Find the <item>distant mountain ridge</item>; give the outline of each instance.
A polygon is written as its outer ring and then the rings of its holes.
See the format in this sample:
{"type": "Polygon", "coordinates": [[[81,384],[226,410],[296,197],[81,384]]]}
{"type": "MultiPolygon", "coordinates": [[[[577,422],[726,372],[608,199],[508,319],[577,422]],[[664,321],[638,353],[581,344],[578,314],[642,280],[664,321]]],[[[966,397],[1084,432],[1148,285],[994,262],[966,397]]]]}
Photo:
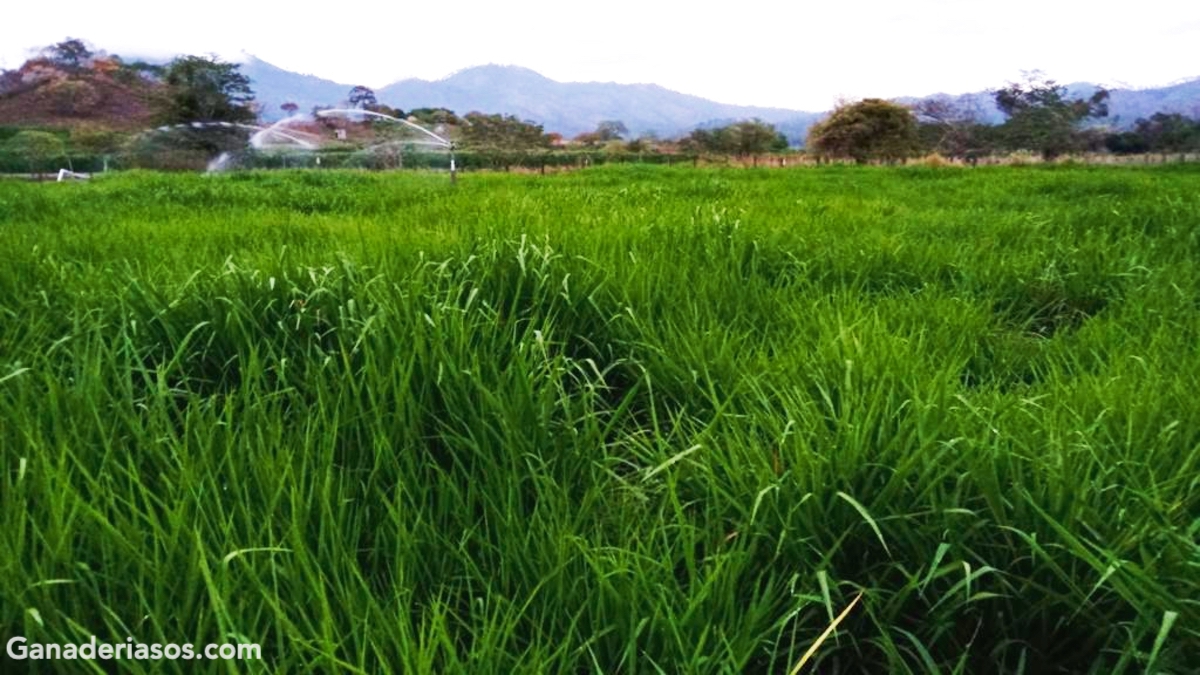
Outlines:
{"type": "MultiPolygon", "coordinates": [[[[1200,77],[1160,87],[1140,89],[1109,88],[1109,114],[1103,123],[1120,128],[1131,128],[1137,119],[1149,117],[1157,112],[1178,113],[1200,119],[1200,77]]],[[[988,91],[955,95],[937,94],[924,97],[905,97],[896,100],[911,105],[929,98],[948,98],[958,104],[978,111],[983,122],[993,124],[1003,123],[1004,118],[988,91]]],[[[1085,82],[1065,84],[1069,98],[1088,98],[1098,89],[1099,85],[1085,82]]]]}
{"type": "MultiPolygon", "coordinates": [[[[636,135],[653,133],[667,138],[706,124],[757,117],[785,129],[798,124],[797,133],[822,114],[777,108],[725,104],[677,92],[652,84],[639,84],[556,82],[530,69],[516,66],[485,65],[465,69],[439,80],[405,79],[375,90],[378,102],[406,110],[422,107],[445,107],[460,113],[475,111],[508,114],[540,123],[547,130],[570,136],[595,129],[599,121],[620,120],[636,135]]],[[[265,119],[279,119],[284,115],[279,106],[288,101],[295,102],[303,112],[317,105],[333,105],[344,100],[353,85],[295,73],[250,56],[240,68],[251,79],[265,119]]]]}
{"type": "Polygon", "coordinates": [[[461,112],[499,112],[537,121],[546,128],[570,136],[595,129],[601,121],[621,120],[634,135],[652,133],[662,136],[673,136],[713,120],[758,118],[775,124],[801,117],[817,118],[817,114],[784,109],[726,104],[672,91],[656,84],[637,84],[557,82],[524,67],[488,65],[466,69],[441,80],[406,79],[387,86],[376,92],[381,101],[404,108],[406,101],[423,101],[422,106],[445,107],[461,112]]]}
{"type": "MultiPolygon", "coordinates": [[[[460,113],[475,111],[510,114],[542,124],[545,129],[571,136],[594,129],[601,120],[621,120],[633,134],[653,133],[665,138],[680,135],[695,129],[756,117],[775,125],[796,144],[801,143],[810,125],[824,116],[826,111],[805,111],[721,103],[673,91],[654,84],[621,84],[610,82],[558,82],[527,68],[517,66],[487,65],[464,69],[440,80],[405,79],[375,90],[379,102],[406,110],[419,107],[446,107],[460,113]]],[[[242,69],[253,81],[266,117],[282,117],[279,105],[289,99],[305,110],[319,104],[335,104],[345,98],[352,86],[307,75],[296,74],[249,56],[242,69]]],[[[1109,123],[1126,128],[1137,119],[1161,111],[1200,116],[1200,78],[1162,87],[1142,89],[1111,89],[1109,123]]],[[[987,91],[950,96],[956,100],[974,103],[986,122],[998,123],[1003,119],[987,91]]],[[[1098,85],[1076,82],[1068,87],[1075,95],[1088,95],[1098,85]]],[[[930,96],[900,99],[912,103],[930,96]]]]}
{"type": "Polygon", "coordinates": [[[287,116],[279,107],[286,102],[295,102],[300,110],[306,112],[318,105],[332,105],[345,98],[352,86],[306,74],[300,74],[284,69],[247,54],[239,70],[251,80],[257,100],[262,106],[261,116],[273,121],[287,116]]]}

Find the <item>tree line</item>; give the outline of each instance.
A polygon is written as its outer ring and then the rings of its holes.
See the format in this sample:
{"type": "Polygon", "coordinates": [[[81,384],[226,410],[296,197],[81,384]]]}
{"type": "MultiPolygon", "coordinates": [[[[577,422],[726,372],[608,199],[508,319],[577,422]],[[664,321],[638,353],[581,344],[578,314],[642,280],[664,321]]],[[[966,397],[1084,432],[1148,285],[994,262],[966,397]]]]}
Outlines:
{"type": "MultiPolygon", "coordinates": [[[[537,123],[510,115],[473,111],[462,115],[442,108],[415,108],[407,111],[380,103],[373,89],[359,85],[348,91],[346,105],[447,130],[461,148],[507,156],[522,153],[540,153],[569,146],[592,156],[595,152],[639,154],[663,151],[688,153],[748,156],[788,150],[787,138],[771,125],[759,120],[740,121],[717,127],[696,130],[679,140],[662,140],[649,133],[634,137],[620,120],[602,120],[595,129],[568,140],[537,123]]],[[[240,71],[240,64],[224,62],[214,56],[181,55],[163,66],[141,62],[125,63],[120,57],[103,55],[124,77],[142,79],[159,85],[150,101],[155,125],[184,125],[195,122],[254,124],[261,114],[250,79],[240,71]]],[[[83,74],[95,65],[99,56],[83,41],[71,38],[43,49],[38,58],[68,73],[83,74]]],[[[177,130],[174,144],[214,153],[236,147],[244,133],[232,128],[208,127],[201,131],[177,130]]],[[[8,145],[8,149],[33,156],[48,157],[66,154],[61,136],[46,132],[28,131],[8,145]]],[[[299,106],[291,101],[281,104],[282,112],[289,117],[299,113],[299,106]]],[[[311,112],[315,115],[334,106],[315,106],[311,112]]],[[[93,150],[115,150],[97,141],[93,150]]]]}
{"type": "Polygon", "coordinates": [[[809,129],[807,148],[817,157],[873,161],[895,161],[922,154],[935,153],[972,162],[984,156],[1021,151],[1033,152],[1048,160],[1083,152],[1110,152],[1119,154],[1200,152],[1200,121],[1177,113],[1157,113],[1146,119],[1138,119],[1130,131],[1114,131],[1098,124],[1108,116],[1110,92],[1103,87],[1084,97],[1071,97],[1067,88],[1039,73],[1031,73],[1023,82],[1011,83],[990,93],[993,103],[1005,118],[1001,124],[985,124],[980,109],[947,97],[930,98],[909,106],[875,98],[840,105],[824,120],[809,129]]]}
{"type": "MultiPolygon", "coordinates": [[[[984,124],[982,111],[972,104],[942,96],[910,105],[874,98],[840,104],[826,118],[809,128],[805,151],[820,159],[848,159],[858,162],[899,161],[931,152],[972,162],[989,155],[1021,151],[1034,152],[1047,159],[1084,151],[1105,151],[1120,154],[1149,153],[1184,153],[1200,150],[1200,121],[1175,113],[1160,113],[1136,121],[1131,129],[1115,132],[1097,124],[1108,116],[1109,91],[1102,88],[1085,97],[1072,97],[1065,87],[1035,71],[1019,82],[991,91],[992,102],[1005,118],[1001,124],[984,124]]],[[[473,112],[462,115],[443,108],[416,108],[406,111],[380,103],[372,89],[359,85],[350,90],[345,101],[350,106],[416,122],[439,130],[464,149],[507,156],[522,153],[542,153],[568,146],[589,153],[630,154],[661,153],[749,157],[789,151],[789,140],[772,125],[757,119],[698,129],[670,141],[647,134],[635,137],[621,120],[607,120],[568,141],[537,123],[510,115],[473,112]]],[[[79,39],[70,39],[43,49],[39,58],[69,73],[82,73],[102,60],[117,79],[138,79],[157,83],[151,102],[156,125],[185,125],[196,121],[253,124],[261,116],[251,82],[236,63],[226,63],[213,56],[180,56],[164,65],[122,61],[118,56],[98,55],[79,39]]],[[[35,157],[64,153],[61,137],[27,130],[7,142],[6,149],[35,157]]],[[[243,133],[231,128],[179,134],[190,146],[213,153],[240,146],[243,133]]],[[[79,147],[97,152],[113,152],[119,135],[92,129],[79,134],[79,147]]],[[[0,76],[0,94],[21,84],[11,73],[0,76]]],[[[280,108],[288,116],[298,114],[299,105],[286,101],[280,108]]],[[[82,79],[69,93],[78,104],[82,79]]],[[[313,115],[330,106],[316,106],[313,115]]],[[[73,83],[56,82],[59,89],[73,83]]]]}

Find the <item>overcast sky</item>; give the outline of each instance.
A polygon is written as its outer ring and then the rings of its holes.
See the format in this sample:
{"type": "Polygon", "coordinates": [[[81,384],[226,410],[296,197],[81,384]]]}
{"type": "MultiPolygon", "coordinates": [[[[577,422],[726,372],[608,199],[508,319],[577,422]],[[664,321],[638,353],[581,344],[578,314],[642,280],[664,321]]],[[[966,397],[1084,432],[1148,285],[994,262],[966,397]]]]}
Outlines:
{"type": "Polygon", "coordinates": [[[1040,69],[1061,82],[1085,80],[1116,86],[1154,86],[1200,75],[1200,2],[1153,0],[1136,2],[1037,0],[992,1],[935,0],[790,3],[743,0],[721,4],[616,0],[582,3],[518,0],[506,2],[385,3],[368,0],[312,3],[215,0],[187,4],[157,0],[53,0],[47,3],[9,2],[0,21],[0,67],[15,68],[35,49],[73,36],[120,55],[219,54],[229,59],[244,51],[284,68],[347,83],[378,87],[405,77],[439,78],[466,67],[489,63],[522,65],[559,81],[649,82],[723,102],[817,110],[829,108],[837,98],[885,97],[978,91],[1020,78],[1022,70],[1040,69]]]}

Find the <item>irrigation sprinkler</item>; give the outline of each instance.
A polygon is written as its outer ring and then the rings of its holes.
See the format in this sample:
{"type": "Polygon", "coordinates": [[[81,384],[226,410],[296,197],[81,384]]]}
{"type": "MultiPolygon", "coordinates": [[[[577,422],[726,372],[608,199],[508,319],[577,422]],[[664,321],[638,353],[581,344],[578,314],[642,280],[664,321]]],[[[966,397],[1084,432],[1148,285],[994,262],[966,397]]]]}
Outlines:
{"type": "Polygon", "coordinates": [[[379,118],[398,123],[423,134],[426,138],[406,140],[406,144],[432,147],[448,151],[450,160],[450,178],[452,184],[456,184],[457,176],[457,169],[455,155],[455,143],[417,124],[405,119],[373,111],[354,108],[346,108],[342,109],[329,109],[317,111],[315,116],[322,117],[338,116],[349,118],[365,116],[379,118]]]}
{"type": "MultiPolygon", "coordinates": [[[[305,152],[318,151],[326,145],[321,135],[290,127],[292,123],[312,121],[313,117],[292,116],[265,126],[222,121],[206,122],[193,122],[162,126],[144,131],[139,136],[218,130],[236,130],[249,133],[249,138],[243,149],[257,151],[294,151],[305,152]]],[[[338,116],[353,120],[376,118],[396,123],[397,127],[408,134],[403,140],[393,139],[375,143],[361,150],[366,153],[388,151],[398,148],[400,153],[417,146],[437,152],[449,153],[451,184],[457,184],[456,143],[420,125],[405,119],[369,110],[352,108],[317,110],[314,117],[321,118],[338,116]]],[[[241,161],[240,150],[229,148],[210,160],[207,165],[208,172],[218,172],[234,167],[241,161]]],[[[321,166],[321,156],[317,155],[314,163],[321,166]]],[[[282,158],[285,168],[289,164],[287,156],[282,158]]],[[[344,132],[338,138],[345,139],[344,132]]],[[[402,154],[396,158],[402,160],[402,154]]]]}

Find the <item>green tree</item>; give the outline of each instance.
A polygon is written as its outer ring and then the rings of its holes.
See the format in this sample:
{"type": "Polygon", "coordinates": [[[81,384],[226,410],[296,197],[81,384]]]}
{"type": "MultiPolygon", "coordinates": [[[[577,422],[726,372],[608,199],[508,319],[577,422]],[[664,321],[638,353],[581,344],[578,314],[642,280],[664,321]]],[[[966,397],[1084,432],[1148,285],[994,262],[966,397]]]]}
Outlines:
{"type": "Polygon", "coordinates": [[[1163,153],[1186,152],[1200,147],[1200,122],[1188,118],[1181,114],[1159,112],[1146,119],[1138,119],[1135,124],[1134,132],[1143,142],[1147,151],[1163,153]]]}
{"type": "Polygon", "coordinates": [[[52,160],[65,158],[65,144],[59,136],[45,131],[25,130],[17,133],[5,143],[5,149],[26,159],[31,173],[39,175],[47,170],[53,170],[51,164],[52,160]]]}
{"type": "Polygon", "coordinates": [[[73,151],[96,155],[104,155],[116,153],[128,139],[127,135],[120,132],[111,130],[98,125],[89,124],[77,126],[71,129],[70,136],[70,145],[73,151]]]}
{"type": "Polygon", "coordinates": [[[686,153],[696,155],[708,152],[718,152],[716,135],[713,130],[707,129],[695,129],[679,141],[679,148],[686,153]]]}
{"type": "MultiPolygon", "coordinates": [[[[420,122],[427,125],[435,125],[440,124],[457,125],[461,124],[461,120],[455,112],[446,108],[435,108],[424,107],[412,109],[407,115],[414,118],[420,122]]],[[[403,115],[395,115],[398,117],[403,117],[403,115]]]]}
{"type": "Polygon", "coordinates": [[[806,147],[822,157],[851,158],[860,164],[872,160],[896,161],[911,156],[919,149],[918,125],[910,108],[878,98],[869,98],[861,101],[838,106],[829,117],[810,128],[806,147]]]}
{"type": "Polygon", "coordinates": [[[1068,98],[1068,89],[1036,71],[1028,74],[1024,83],[1014,83],[993,92],[996,105],[1007,118],[1000,131],[1010,148],[1038,151],[1046,160],[1083,148],[1084,140],[1079,131],[1080,124],[1089,119],[1107,117],[1109,91],[1100,87],[1088,98],[1068,98]]]}
{"type": "Polygon", "coordinates": [[[461,143],[463,147],[487,157],[493,165],[503,166],[507,170],[511,164],[522,161],[521,157],[550,148],[551,140],[540,124],[521,120],[512,115],[486,114],[471,111],[462,118],[461,143]]]}
{"type": "Polygon", "coordinates": [[[56,65],[70,69],[77,69],[82,67],[95,55],[83,40],[73,38],[69,38],[64,41],[42,49],[42,56],[56,65]]]}
{"type": "Polygon", "coordinates": [[[528,121],[523,121],[511,115],[487,115],[473,111],[465,116],[466,123],[462,130],[463,146],[474,149],[498,151],[525,151],[549,147],[550,142],[541,125],[528,121]]]}
{"type": "Polygon", "coordinates": [[[126,62],[119,57],[114,58],[119,67],[113,74],[114,79],[126,85],[138,85],[149,81],[161,82],[167,68],[161,65],[148,63],[141,60],[126,62]]]}
{"type": "Polygon", "coordinates": [[[931,152],[936,152],[948,157],[969,158],[977,157],[990,151],[986,126],[979,121],[981,114],[977,107],[969,102],[959,102],[947,96],[939,96],[922,100],[915,105],[913,110],[918,122],[918,130],[922,147],[931,152]]]}
{"type": "Polygon", "coordinates": [[[1118,155],[1139,154],[1150,152],[1150,146],[1141,135],[1133,131],[1110,133],[1105,138],[1105,147],[1111,152],[1118,155]]]}
{"type": "Polygon", "coordinates": [[[377,99],[374,91],[366,86],[359,85],[352,88],[348,95],[348,101],[351,108],[370,109],[378,105],[377,99]]]}
{"type": "Polygon", "coordinates": [[[249,78],[239,72],[240,65],[218,61],[215,57],[183,56],[175,59],[166,67],[163,80],[167,86],[166,92],[157,103],[157,117],[161,123],[173,124],[200,121],[233,122],[252,122],[257,118],[253,109],[254,95],[249,78]]]}
{"type": "Polygon", "coordinates": [[[747,120],[726,127],[729,138],[727,142],[730,146],[732,151],[740,156],[750,156],[764,154],[770,152],[777,146],[779,134],[775,127],[758,119],[747,120]]]}
{"type": "Polygon", "coordinates": [[[405,112],[401,109],[391,107],[385,104],[378,104],[369,108],[373,112],[374,112],[386,115],[399,119],[406,119],[405,112]]]}
{"type": "Polygon", "coordinates": [[[595,132],[601,142],[605,142],[617,140],[621,140],[630,133],[624,122],[617,120],[607,120],[599,123],[595,132]]]}
{"type": "Polygon", "coordinates": [[[687,136],[680,140],[680,149],[692,154],[706,153],[744,156],[752,156],[770,152],[786,150],[788,146],[787,138],[773,126],[758,119],[743,121],[713,129],[695,129],[687,136]]]}

